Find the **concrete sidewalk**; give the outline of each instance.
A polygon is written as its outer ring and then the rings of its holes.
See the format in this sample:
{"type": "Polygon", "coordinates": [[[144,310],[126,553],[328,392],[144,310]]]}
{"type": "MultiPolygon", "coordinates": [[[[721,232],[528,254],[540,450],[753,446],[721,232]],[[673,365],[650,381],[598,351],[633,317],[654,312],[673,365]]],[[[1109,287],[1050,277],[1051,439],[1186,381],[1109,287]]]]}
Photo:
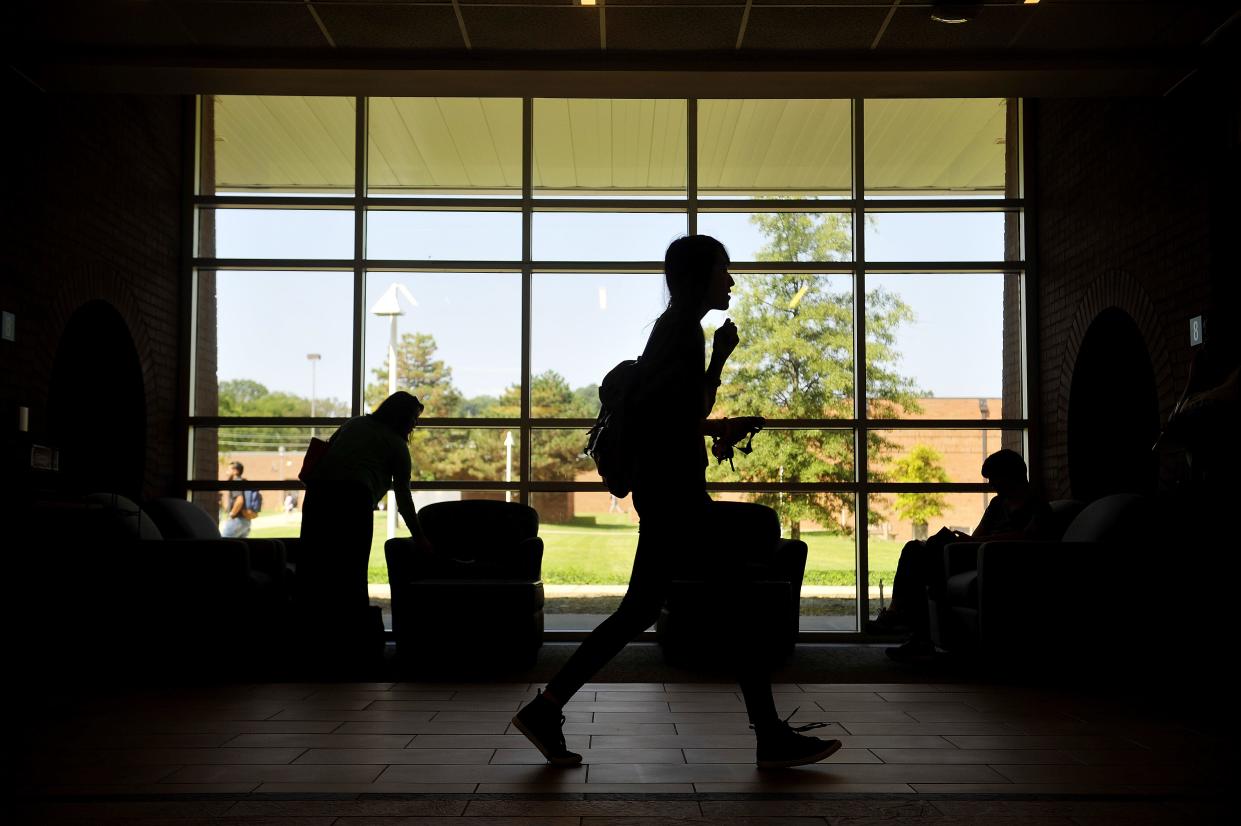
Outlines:
{"type": "MultiPolygon", "coordinates": [[[[562,598],[581,598],[615,596],[623,596],[627,589],[627,585],[544,584],[545,597],[549,599],[562,598]]],[[[852,586],[838,586],[804,585],[801,590],[801,597],[809,598],[853,599],[856,595],[856,588],[852,586]]],[[[391,589],[389,584],[370,584],[368,588],[371,599],[391,600],[391,589]]],[[[869,590],[869,599],[878,600],[880,595],[878,586],[872,586],[869,590]]],[[[885,596],[890,596],[892,588],[885,586],[885,596]]]]}

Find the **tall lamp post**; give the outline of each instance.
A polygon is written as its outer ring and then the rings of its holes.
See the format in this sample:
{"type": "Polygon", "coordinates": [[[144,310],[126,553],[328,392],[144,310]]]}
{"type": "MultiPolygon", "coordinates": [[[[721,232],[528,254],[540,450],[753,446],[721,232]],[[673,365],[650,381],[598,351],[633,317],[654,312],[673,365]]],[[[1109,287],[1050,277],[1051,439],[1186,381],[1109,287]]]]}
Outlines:
{"type": "MultiPolygon", "coordinates": [[[[989,408],[987,398],[983,397],[978,399],[980,415],[981,420],[986,421],[989,417],[989,408]]],[[[982,433],[982,453],[984,461],[988,455],[988,446],[987,431],[984,426],[982,433]]],[[[987,505],[987,492],[982,493],[982,505],[985,512],[987,505]]]]}
{"type": "MultiPolygon", "coordinates": [[[[321,354],[317,353],[309,353],[305,356],[311,365],[311,376],[312,382],[310,398],[310,414],[312,418],[316,416],[316,403],[317,399],[316,380],[316,373],[317,363],[321,358],[321,354]]],[[[317,435],[316,429],[312,424],[312,437],[317,435]]]]}
{"type": "MultiPolygon", "coordinates": [[[[411,307],[419,306],[416,299],[404,285],[392,282],[370,310],[372,314],[381,317],[386,316],[390,318],[390,331],[388,353],[388,396],[396,392],[398,379],[397,368],[397,318],[404,314],[399,298],[404,297],[411,307]]],[[[396,532],[396,512],[397,508],[395,492],[391,490],[388,495],[387,512],[387,539],[394,539],[396,532]]]]}

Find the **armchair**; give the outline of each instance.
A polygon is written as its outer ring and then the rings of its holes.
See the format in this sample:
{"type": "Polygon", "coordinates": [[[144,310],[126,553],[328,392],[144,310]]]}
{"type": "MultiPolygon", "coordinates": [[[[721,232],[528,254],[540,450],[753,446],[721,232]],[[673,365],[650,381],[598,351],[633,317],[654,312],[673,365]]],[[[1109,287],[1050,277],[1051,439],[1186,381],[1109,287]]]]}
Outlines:
{"type": "Polygon", "coordinates": [[[509,656],[533,663],[542,644],[544,595],[541,573],[543,542],[538,534],[538,513],[527,505],[489,500],[466,500],[434,503],[421,508],[418,519],[435,551],[431,556],[420,551],[411,538],[391,539],[385,544],[392,598],[392,623],[399,657],[409,658],[415,655],[440,659],[463,659],[477,656],[484,649],[489,658],[509,656]]]}
{"type": "Polygon", "coordinates": [[[1066,527],[1058,541],[1000,541],[955,543],[945,547],[946,578],[931,595],[932,640],[941,647],[974,650],[989,656],[1015,650],[1025,655],[1042,650],[1087,650],[1089,646],[1122,631],[1109,625],[1109,616],[1129,625],[1138,619],[1126,608],[1151,572],[1147,552],[1160,545],[1163,525],[1154,500],[1133,494],[1113,494],[1085,506],[1073,501],[1052,502],[1053,513],[1066,527]]]}
{"type": "MultiPolygon", "coordinates": [[[[254,578],[249,548],[244,541],[218,538],[165,538],[150,513],[122,495],[99,493],[72,499],[30,502],[27,513],[41,524],[55,525],[44,545],[43,564],[54,564],[59,584],[54,620],[47,628],[50,637],[76,640],[82,656],[114,661],[117,657],[134,657],[163,670],[178,661],[199,663],[214,656],[231,662],[252,649],[255,627],[268,617],[260,608],[268,597],[270,585],[263,577],[254,578]]],[[[37,599],[43,595],[22,596],[17,601],[37,599]]]]}
{"type": "Polygon", "coordinates": [[[726,629],[729,622],[756,623],[751,630],[768,643],[764,647],[777,662],[793,652],[799,627],[800,594],[807,558],[807,545],[799,540],[781,539],[779,519],[773,509],[756,503],[717,501],[711,505],[715,524],[711,530],[712,543],[711,557],[739,560],[744,568],[743,583],[724,582],[707,567],[674,580],[655,629],[666,659],[673,663],[704,655],[718,657],[722,649],[735,645],[735,636],[726,629]],[[725,594],[747,600],[744,606],[728,606],[725,594]]]}

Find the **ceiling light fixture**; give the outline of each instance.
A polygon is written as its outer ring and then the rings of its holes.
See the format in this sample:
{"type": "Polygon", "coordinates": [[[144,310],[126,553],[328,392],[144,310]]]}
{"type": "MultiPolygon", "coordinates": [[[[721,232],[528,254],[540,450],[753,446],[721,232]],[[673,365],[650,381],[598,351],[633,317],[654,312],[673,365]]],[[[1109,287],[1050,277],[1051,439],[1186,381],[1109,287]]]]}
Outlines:
{"type": "Polygon", "coordinates": [[[930,19],[936,22],[948,24],[962,24],[973,20],[980,10],[982,3],[932,3],[930,14],[930,19]]]}
{"type": "Polygon", "coordinates": [[[596,6],[596,0],[578,0],[578,3],[583,6],[596,6]]]}

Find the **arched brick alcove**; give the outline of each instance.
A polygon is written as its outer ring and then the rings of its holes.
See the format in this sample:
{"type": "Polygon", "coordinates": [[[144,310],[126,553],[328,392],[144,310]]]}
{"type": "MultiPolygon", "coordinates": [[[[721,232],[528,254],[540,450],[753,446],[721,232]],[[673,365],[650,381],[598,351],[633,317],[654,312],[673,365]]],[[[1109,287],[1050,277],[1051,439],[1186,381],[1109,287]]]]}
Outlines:
{"type": "MultiPolygon", "coordinates": [[[[1135,278],[1123,271],[1112,271],[1099,276],[1082,292],[1071,322],[1065,332],[1054,380],[1053,406],[1044,419],[1050,426],[1044,446],[1045,463],[1052,471],[1047,477],[1049,492],[1054,497],[1075,497],[1070,439],[1070,417],[1075,376],[1085,344],[1096,353],[1086,352],[1085,370],[1095,370],[1095,358],[1126,358],[1125,351],[1136,361],[1127,365],[1114,365],[1113,377],[1124,387],[1124,380],[1141,383],[1143,390],[1132,389],[1130,404],[1147,405],[1148,401],[1154,405],[1155,428],[1164,421],[1175,401],[1175,381],[1161,315],[1147,292],[1135,278]],[[1111,347],[1110,336],[1124,336],[1126,325],[1131,334],[1126,343],[1111,347]],[[1102,318],[1102,327],[1093,327],[1102,318]],[[1095,345],[1088,343],[1088,333],[1095,345]]],[[[1113,404],[1099,411],[1100,421],[1126,422],[1131,436],[1149,429],[1151,413],[1148,405],[1138,410],[1122,410],[1113,404]],[[1116,418],[1131,413],[1132,420],[1116,418]]],[[[1084,453],[1078,452],[1078,461],[1089,461],[1084,453]]],[[[1078,407],[1089,401],[1079,395],[1078,407]]],[[[1099,374],[1107,381],[1107,371],[1099,374]]]]}
{"type": "Polygon", "coordinates": [[[150,418],[148,402],[161,390],[142,305],[123,277],[104,268],[83,272],[61,287],[49,308],[44,343],[38,349],[43,361],[39,369],[47,395],[41,400],[50,439],[62,449],[62,469],[70,486],[116,484],[116,491],[141,499],[159,461],[160,438],[150,430],[159,424],[150,418]],[[95,466],[88,470],[79,466],[83,457],[95,466]]]}
{"type": "Polygon", "coordinates": [[[140,499],[144,490],[147,414],[142,372],[137,350],[124,320],[111,304],[97,299],[86,302],[73,313],[65,327],[56,352],[48,395],[48,429],[60,452],[60,469],[67,488],[75,492],[109,491],[140,499]]]}

